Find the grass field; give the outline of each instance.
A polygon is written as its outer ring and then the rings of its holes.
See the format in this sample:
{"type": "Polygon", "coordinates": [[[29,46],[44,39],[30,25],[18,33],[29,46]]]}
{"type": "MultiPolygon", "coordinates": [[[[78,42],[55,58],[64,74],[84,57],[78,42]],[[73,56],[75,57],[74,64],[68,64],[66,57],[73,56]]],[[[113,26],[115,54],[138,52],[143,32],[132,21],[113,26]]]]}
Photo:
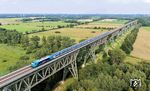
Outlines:
{"type": "Polygon", "coordinates": [[[150,31],[150,27],[143,27],[143,29],[150,31]]]}
{"type": "Polygon", "coordinates": [[[141,58],[146,60],[150,60],[150,31],[145,30],[145,28],[141,28],[139,32],[136,40],[134,44],[134,49],[131,54],[133,56],[141,58]]]}
{"type": "Polygon", "coordinates": [[[0,23],[4,24],[2,25],[11,24],[17,24],[21,22],[19,20],[22,18],[0,18],[0,23]]]}
{"type": "Polygon", "coordinates": [[[25,54],[25,51],[20,48],[16,47],[8,46],[4,44],[0,44],[0,75],[2,75],[8,72],[8,67],[15,65],[15,64],[19,59],[21,56],[25,54]]]}
{"type": "Polygon", "coordinates": [[[127,22],[127,20],[111,20],[113,21],[109,20],[101,20],[87,24],[78,26],[76,27],[89,28],[100,27],[111,28],[115,28],[120,26],[127,22]]]}
{"type": "Polygon", "coordinates": [[[137,64],[144,61],[146,62],[150,62],[150,61],[142,59],[135,57],[131,56],[127,56],[125,60],[125,62],[132,63],[133,64],[137,64]]]}
{"type": "Polygon", "coordinates": [[[89,29],[85,29],[71,28],[62,28],[64,29],[60,29],[49,31],[43,32],[31,34],[28,36],[33,36],[34,35],[35,36],[36,35],[40,37],[47,36],[55,35],[53,36],[57,35],[56,36],[60,35],[63,36],[67,36],[71,38],[71,39],[75,39],[76,41],[77,42],[78,42],[83,39],[87,39],[88,38],[93,37],[105,31],[108,31],[106,30],[102,31],[102,30],[89,29]],[[58,32],[59,30],[60,33],[54,33],[57,31],[58,32]],[[91,33],[94,31],[96,33],[91,33]]]}
{"type": "Polygon", "coordinates": [[[63,21],[59,21],[57,22],[30,22],[22,23],[24,22],[19,22],[16,24],[4,25],[0,26],[2,28],[4,28],[10,30],[14,30],[14,29],[20,32],[24,32],[28,31],[29,32],[33,30],[42,30],[42,29],[44,25],[44,29],[50,29],[57,28],[58,25],[65,26],[70,23],[61,22],[63,21]]]}

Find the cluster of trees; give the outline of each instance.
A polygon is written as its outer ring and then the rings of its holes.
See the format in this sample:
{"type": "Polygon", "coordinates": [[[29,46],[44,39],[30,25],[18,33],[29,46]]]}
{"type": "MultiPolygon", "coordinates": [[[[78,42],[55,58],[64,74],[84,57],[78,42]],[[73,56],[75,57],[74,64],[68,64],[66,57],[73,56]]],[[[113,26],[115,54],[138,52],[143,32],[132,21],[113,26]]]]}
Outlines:
{"type": "Polygon", "coordinates": [[[139,21],[142,25],[143,26],[150,26],[150,18],[148,17],[141,17],[139,18],[138,19],[138,23],[139,21]]]}
{"type": "Polygon", "coordinates": [[[68,24],[65,26],[58,25],[57,28],[72,28],[78,24],[68,24]]]}
{"type": "Polygon", "coordinates": [[[42,43],[40,45],[39,41],[40,43],[40,38],[36,36],[33,36],[31,39],[31,43],[29,47],[27,49],[27,53],[34,53],[34,57],[36,58],[40,58],[44,56],[48,55],[63,49],[75,44],[75,40],[68,38],[70,37],[55,36],[48,36],[47,39],[44,35],[42,39],[41,38],[42,43]]]}
{"type": "Polygon", "coordinates": [[[128,34],[121,47],[122,50],[128,54],[130,54],[133,49],[133,45],[136,39],[139,29],[140,28],[136,28],[129,34],[128,34]]]}
{"type": "Polygon", "coordinates": [[[128,63],[124,63],[123,61],[125,57],[125,53],[121,50],[119,49],[115,49],[111,51],[110,50],[109,56],[110,56],[109,58],[105,58],[104,60],[97,64],[95,64],[89,65],[79,71],[79,81],[75,81],[70,85],[67,86],[65,90],[68,91],[150,91],[150,63],[142,63],[135,65],[128,63]],[[130,86],[130,79],[141,79],[141,87],[137,87],[135,88],[130,86]]]}
{"type": "MultiPolygon", "coordinates": [[[[76,23],[78,25],[86,24],[91,23],[86,21],[87,22],[80,22],[77,20],[67,20],[63,22],[70,23],[76,23]]],[[[93,21],[92,20],[92,22],[93,22],[93,21]]]]}
{"type": "Polygon", "coordinates": [[[104,29],[111,30],[115,28],[105,27],[95,27],[92,29],[104,29]]]}
{"type": "Polygon", "coordinates": [[[21,19],[22,22],[26,22],[35,21],[43,22],[48,21],[60,21],[60,19],[58,18],[53,18],[43,17],[33,18],[28,17],[21,19]]]}
{"type": "Polygon", "coordinates": [[[15,30],[9,31],[4,29],[0,29],[0,43],[2,43],[12,45],[19,44],[21,41],[20,42],[22,34],[18,32],[15,30]]]}

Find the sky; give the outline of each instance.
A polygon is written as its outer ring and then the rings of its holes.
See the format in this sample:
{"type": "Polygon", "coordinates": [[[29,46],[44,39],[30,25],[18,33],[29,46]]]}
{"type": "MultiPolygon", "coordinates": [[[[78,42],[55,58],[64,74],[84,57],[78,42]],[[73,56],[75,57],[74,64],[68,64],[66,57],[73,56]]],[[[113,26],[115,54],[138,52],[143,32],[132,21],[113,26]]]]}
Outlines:
{"type": "Polygon", "coordinates": [[[0,0],[0,14],[7,13],[33,13],[38,14],[36,13],[49,14],[150,14],[150,0],[0,0]]]}

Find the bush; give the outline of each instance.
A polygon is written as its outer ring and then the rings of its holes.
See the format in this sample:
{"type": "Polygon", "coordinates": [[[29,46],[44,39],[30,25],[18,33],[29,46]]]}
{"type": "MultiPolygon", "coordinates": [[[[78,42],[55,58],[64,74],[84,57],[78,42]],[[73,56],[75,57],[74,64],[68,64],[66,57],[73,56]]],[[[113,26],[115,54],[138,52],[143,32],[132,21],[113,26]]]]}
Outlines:
{"type": "Polygon", "coordinates": [[[2,62],[7,62],[7,60],[3,60],[2,62]]]}
{"type": "Polygon", "coordinates": [[[62,33],[59,31],[55,31],[55,33],[62,33]]]}
{"type": "Polygon", "coordinates": [[[111,64],[116,64],[114,63],[118,64],[122,63],[126,56],[125,52],[120,49],[116,49],[109,51],[109,53],[108,53],[110,57],[109,62],[111,64]]]}
{"type": "Polygon", "coordinates": [[[92,31],[91,33],[96,33],[96,31],[92,31]]]}

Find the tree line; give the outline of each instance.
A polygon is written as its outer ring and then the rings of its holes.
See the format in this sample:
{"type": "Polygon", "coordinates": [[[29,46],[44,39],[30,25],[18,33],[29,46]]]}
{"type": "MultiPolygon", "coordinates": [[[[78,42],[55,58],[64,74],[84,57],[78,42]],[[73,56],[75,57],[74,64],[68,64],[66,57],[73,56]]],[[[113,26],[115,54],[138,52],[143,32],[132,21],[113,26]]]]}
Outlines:
{"type": "Polygon", "coordinates": [[[0,43],[2,43],[12,45],[19,44],[21,41],[20,42],[22,34],[18,32],[15,30],[9,31],[5,29],[0,29],[0,43]]]}
{"type": "Polygon", "coordinates": [[[134,30],[132,30],[130,34],[128,34],[121,46],[121,48],[125,53],[130,54],[133,49],[133,45],[136,39],[137,35],[139,31],[139,27],[135,28],[134,30]]]}
{"type": "Polygon", "coordinates": [[[142,25],[143,26],[150,26],[150,17],[144,16],[142,16],[138,18],[138,23],[139,21],[142,25]]]}

